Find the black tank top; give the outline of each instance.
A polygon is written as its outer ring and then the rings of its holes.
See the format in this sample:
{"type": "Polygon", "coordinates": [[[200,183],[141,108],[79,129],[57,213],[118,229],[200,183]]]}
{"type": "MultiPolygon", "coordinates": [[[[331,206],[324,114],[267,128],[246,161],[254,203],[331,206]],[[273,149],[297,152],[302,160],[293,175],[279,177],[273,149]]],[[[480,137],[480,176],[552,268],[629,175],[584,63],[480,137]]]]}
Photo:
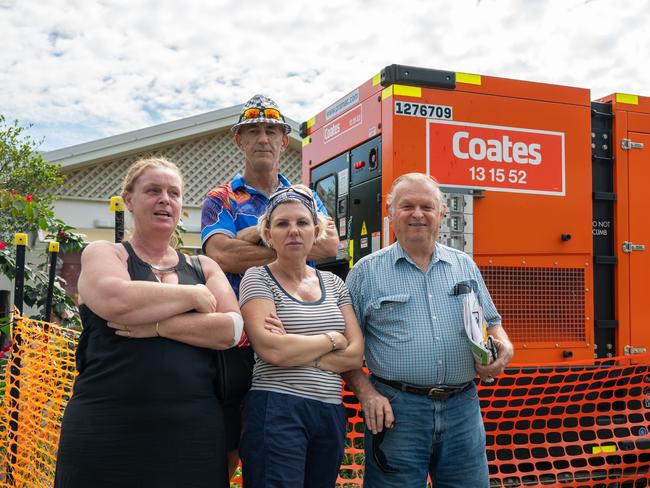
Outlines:
{"type": "MultiPolygon", "coordinates": [[[[106,320],[100,317],[83,303],[79,309],[84,328],[79,341],[76,358],[79,375],[75,382],[72,402],[87,403],[91,404],[113,402],[122,404],[151,403],[165,404],[171,400],[187,399],[192,400],[208,399],[214,402],[215,392],[214,387],[215,367],[213,350],[188,345],[165,338],[129,339],[115,335],[115,331],[106,325],[106,320]]],[[[138,257],[129,242],[122,242],[129,255],[127,262],[129,275],[133,281],[157,281],[150,267],[138,257]]],[[[193,285],[201,282],[193,267],[189,266],[184,256],[177,251],[179,260],[176,268],[179,284],[193,285]]]]}
{"type": "MultiPolygon", "coordinates": [[[[78,347],[77,358],[78,376],[63,418],[57,460],[54,488],[140,488],[145,487],[168,488],[190,487],[199,488],[228,488],[228,481],[223,416],[213,385],[215,374],[214,355],[211,350],[191,346],[163,338],[131,339],[116,336],[103,319],[83,304],[80,309],[84,327],[78,347]]],[[[128,243],[123,243],[129,254],[128,271],[132,280],[157,281],[148,265],[137,257],[128,243]]],[[[180,283],[190,286],[199,283],[199,278],[179,252],[179,262],[176,268],[180,283]]]]}

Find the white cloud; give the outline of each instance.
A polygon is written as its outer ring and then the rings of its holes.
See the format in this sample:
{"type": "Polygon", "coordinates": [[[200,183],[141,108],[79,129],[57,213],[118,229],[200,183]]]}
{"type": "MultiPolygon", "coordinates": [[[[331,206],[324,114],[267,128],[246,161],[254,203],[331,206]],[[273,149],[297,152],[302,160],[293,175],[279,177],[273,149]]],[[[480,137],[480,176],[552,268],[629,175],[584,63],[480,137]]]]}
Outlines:
{"type": "Polygon", "coordinates": [[[274,2],[223,0],[150,1],[0,0],[0,28],[6,48],[0,51],[0,110],[7,118],[35,124],[32,133],[46,137],[45,149],[52,149],[240,103],[259,91],[273,96],[289,116],[299,121],[309,118],[389,64],[396,63],[591,88],[593,99],[617,91],[650,95],[646,82],[650,69],[646,60],[650,47],[648,29],[650,0],[611,2],[600,0],[455,0],[375,0],[308,2],[297,0],[274,2]]]}

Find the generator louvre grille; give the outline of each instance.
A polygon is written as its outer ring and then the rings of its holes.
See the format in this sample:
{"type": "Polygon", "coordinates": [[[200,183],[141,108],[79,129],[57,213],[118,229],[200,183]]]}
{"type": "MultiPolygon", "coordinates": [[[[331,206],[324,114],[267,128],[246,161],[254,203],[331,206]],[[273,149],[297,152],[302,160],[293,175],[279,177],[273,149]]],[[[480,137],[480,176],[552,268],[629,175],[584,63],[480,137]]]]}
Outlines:
{"type": "Polygon", "coordinates": [[[502,317],[504,326],[511,340],[519,342],[546,342],[585,341],[585,302],[584,269],[578,268],[508,267],[486,266],[480,269],[495,304],[502,317]]]}

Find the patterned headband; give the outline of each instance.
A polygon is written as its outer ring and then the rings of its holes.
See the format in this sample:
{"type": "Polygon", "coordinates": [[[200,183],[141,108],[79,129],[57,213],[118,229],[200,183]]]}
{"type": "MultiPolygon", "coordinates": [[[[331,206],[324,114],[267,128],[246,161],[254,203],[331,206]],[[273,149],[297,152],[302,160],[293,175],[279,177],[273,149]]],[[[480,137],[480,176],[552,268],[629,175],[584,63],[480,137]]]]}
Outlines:
{"type": "Polygon", "coordinates": [[[317,215],[313,199],[291,188],[288,188],[284,191],[281,190],[275,194],[271,196],[266,212],[267,220],[267,225],[270,225],[270,219],[273,212],[277,206],[288,201],[297,201],[303,204],[309,211],[312,217],[313,223],[317,225],[317,215]]]}

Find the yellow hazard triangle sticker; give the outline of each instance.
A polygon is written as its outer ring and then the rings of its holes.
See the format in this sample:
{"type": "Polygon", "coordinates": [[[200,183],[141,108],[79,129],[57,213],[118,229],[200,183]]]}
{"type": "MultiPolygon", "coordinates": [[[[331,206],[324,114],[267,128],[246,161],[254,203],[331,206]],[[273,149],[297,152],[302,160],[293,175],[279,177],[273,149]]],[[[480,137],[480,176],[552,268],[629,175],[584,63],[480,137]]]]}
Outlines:
{"type": "Polygon", "coordinates": [[[362,223],[361,236],[367,235],[367,230],[365,222],[365,219],[362,223]]]}

